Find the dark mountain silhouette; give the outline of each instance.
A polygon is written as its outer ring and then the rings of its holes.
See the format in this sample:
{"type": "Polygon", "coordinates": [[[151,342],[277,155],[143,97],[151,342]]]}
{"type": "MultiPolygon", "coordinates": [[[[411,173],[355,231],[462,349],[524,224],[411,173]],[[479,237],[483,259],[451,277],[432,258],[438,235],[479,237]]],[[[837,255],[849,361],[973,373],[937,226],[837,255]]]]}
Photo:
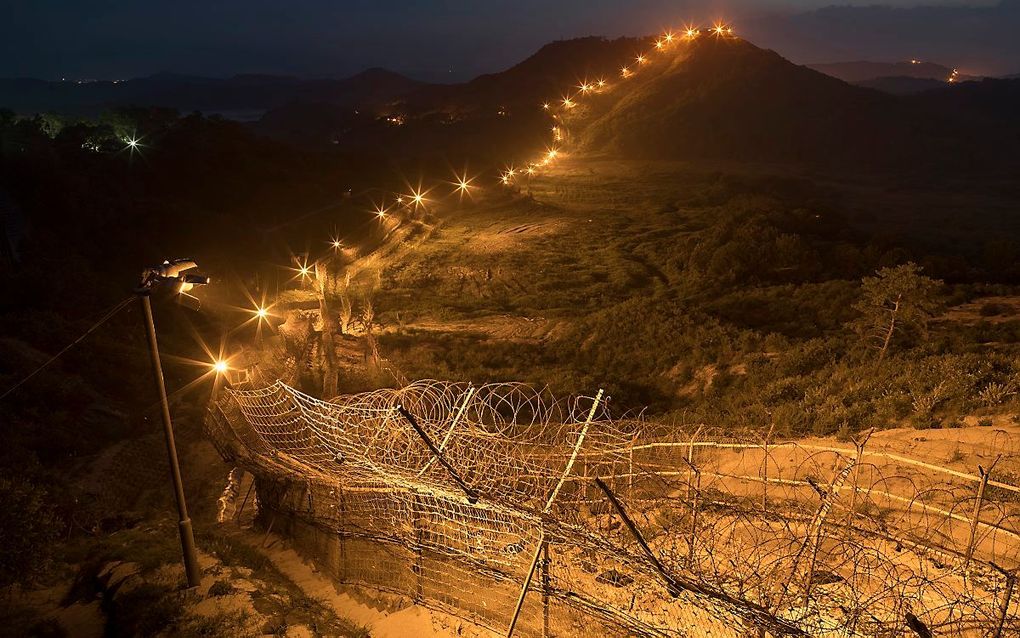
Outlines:
{"type": "Polygon", "coordinates": [[[376,104],[372,109],[358,111],[320,102],[293,103],[271,110],[255,126],[259,133],[313,147],[341,143],[348,149],[385,147],[395,155],[415,149],[441,149],[453,156],[486,152],[490,149],[520,150],[540,144],[548,138],[549,113],[542,109],[543,102],[552,101],[581,82],[615,75],[620,64],[648,46],[648,39],[624,38],[611,40],[594,36],[550,43],[522,62],[504,71],[480,76],[466,83],[443,85],[422,85],[386,104],[376,104]]]}
{"type": "Polygon", "coordinates": [[[1020,136],[1017,114],[1020,110],[1020,79],[999,79],[988,78],[978,81],[965,82],[933,91],[926,92],[909,98],[908,102],[922,108],[939,113],[943,117],[961,122],[961,128],[966,131],[978,128],[983,130],[989,141],[1006,146],[1016,143],[1020,136]]]}
{"type": "Polygon", "coordinates": [[[419,86],[418,82],[384,69],[371,69],[346,79],[302,79],[284,76],[254,75],[240,75],[229,78],[210,78],[164,73],[126,81],[54,82],[30,79],[0,79],[0,105],[20,113],[32,113],[45,111],[87,115],[97,113],[105,109],[128,106],[155,106],[173,108],[186,112],[197,110],[210,111],[265,110],[296,101],[313,101],[345,106],[375,103],[392,99],[419,86]]]}
{"type": "Polygon", "coordinates": [[[858,86],[877,90],[895,95],[910,95],[926,91],[944,88],[947,83],[942,80],[927,78],[920,78],[904,76],[885,76],[853,83],[858,86]]]}
{"type": "Polygon", "coordinates": [[[611,77],[617,73],[620,64],[648,47],[650,38],[622,38],[611,40],[598,37],[587,37],[553,42],[544,46],[522,62],[502,72],[483,75],[463,84],[425,86],[407,95],[403,102],[411,112],[439,110],[453,114],[462,114],[503,108],[510,114],[516,106],[532,110],[544,101],[551,101],[582,82],[604,76],[611,77]]]}
{"type": "Polygon", "coordinates": [[[700,38],[669,61],[658,61],[640,74],[624,93],[610,92],[593,100],[590,109],[576,109],[568,120],[586,151],[635,157],[805,163],[864,171],[874,168],[922,169],[937,163],[941,168],[997,170],[1014,163],[1016,123],[1006,122],[999,112],[1017,105],[1010,80],[994,88],[995,98],[970,90],[970,83],[912,97],[898,97],[851,85],[790,61],[739,39],[700,38]],[[983,109],[981,117],[969,117],[967,111],[983,109]]]}
{"type": "Polygon", "coordinates": [[[861,83],[879,78],[896,77],[902,77],[939,80],[946,83],[954,69],[933,62],[912,61],[892,62],[852,61],[820,64],[807,64],[809,68],[840,79],[850,83],[861,83]]]}

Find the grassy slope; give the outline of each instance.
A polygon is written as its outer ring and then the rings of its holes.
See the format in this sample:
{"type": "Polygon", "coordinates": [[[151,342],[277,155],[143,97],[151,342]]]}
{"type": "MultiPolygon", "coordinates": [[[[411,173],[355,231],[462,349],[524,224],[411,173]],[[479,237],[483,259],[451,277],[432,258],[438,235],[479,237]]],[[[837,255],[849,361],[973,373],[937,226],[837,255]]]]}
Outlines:
{"type": "MultiPolygon", "coordinates": [[[[621,409],[649,405],[657,412],[679,411],[689,418],[753,426],[778,418],[791,430],[829,432],[890,424],[911,416],[922,425],[948,421],[983,405],[974,397],[986,384],[1013,379],[1018,322],[1009,320],[964,326],[954,322],[939,323],[928,341],[904,342],[893,363],[880,367],[845,324],[853,318],[859,280],[879,266],[912,258],[939,266],[937,251],[959,227],[931,228],[913,207],[895,205],[882,212],[884,220],[903,234],[919,228],[914,247],[886,238],[877,241],[868,229],[880,185],[803,179],[786,171],[677,163],[588,160],[568,160],[557,172],[530,185],[535,198],[493,199],[448,216],[432,238],[384,271],[376,305],[385,332],[379,344],[383,355],[406,379],[429,377],[482,381],[524,380],[572,393],[606,387],[621,409]],[[933,411],[915,409],[915,399],[932,394],[943,369],[954,369],[954,389],[937,400],[933,411]]],[[[943,211],[959,211],[972,200],[962,191],[954,198],[930,189],[912,194],[917,201],[939,201],[943,211]]],[[[961,300],[980,295],[980,285],[946,289],[961,300]]],[[[994,212],[1004,200],[991,198],[983,208],[994,212]]]]}

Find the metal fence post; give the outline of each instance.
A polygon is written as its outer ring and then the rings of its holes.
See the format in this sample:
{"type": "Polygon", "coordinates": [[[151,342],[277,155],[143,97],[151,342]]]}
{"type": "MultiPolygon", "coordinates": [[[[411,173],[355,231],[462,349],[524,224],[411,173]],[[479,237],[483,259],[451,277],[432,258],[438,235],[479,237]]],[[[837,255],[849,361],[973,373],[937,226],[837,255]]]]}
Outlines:
{"type": "Polygon", "coordinates": [[[419,497],[417,493],[412,494],[412,521],[415,537],[415,558],[414,569],[416,576],[415,603],[420,603],[424,598],[424,579],[423,572],[424,568],[423,549],[423,529],[421,519],[421,513],[418,501],[419,497]]]}
{"type": "MultiPolygon", "coordinates": [[[[694,445],[704,426],[699,426],[689,443],[687,453],[686,462],[688,466],[692,468],[694,467],[693,460],[693,453],[694,445]]],[[[691,477],[689,474],[687,484],[687,500],[691,501],[692,491],[691,477]]]]}
{"type": "Polygon", "coordinates": [[[995,632],[992,638],[1001,638],[1005,623],[1008,616],[1012,595],[1014,591],[1017,576],[1015,572],[1005,573],[1006,581],[1006,588],[1003,597],[1000,609],[1000,613],[995,632]]]}
{"type": "Polygon", "coordinates": [[[628,496],[633,497],[634,472],[634,450],[639,433],[640,432],[634,432],[631,438],[629,453],[628,484],[628,496]]]}
{"type": "Polygon", "coordinates": [[[762,485],[763,486],[762,503],[762,509],[763,513],[767,511],[768,477],[769,443],[775,428],[774,420],[768,432],[765,437],[763,443],[762,485]]]}
{"type": "Polygon", "coordinates": [[[543,638],[549,638],[550,610],[550,573],[551,561],[548,541],[542,541],[542,548],[541,574],[542,590],[543,618],[542,634],[543,638]]]}
{"type": "MultiPolygon", "coordinates": [[[[701,484],[701,471],[696,465],[689,461],[686,461],[694,478],[695,483],[693,491],[689,491],[691,506],[691,522],[688,541],[688,565],[693,568],[695,556],[696,537],[698,525],[699,511],[699,499],[701,484]]],[[[691,486],[690,475],[688,481],[688,485],[691,486]]]]}

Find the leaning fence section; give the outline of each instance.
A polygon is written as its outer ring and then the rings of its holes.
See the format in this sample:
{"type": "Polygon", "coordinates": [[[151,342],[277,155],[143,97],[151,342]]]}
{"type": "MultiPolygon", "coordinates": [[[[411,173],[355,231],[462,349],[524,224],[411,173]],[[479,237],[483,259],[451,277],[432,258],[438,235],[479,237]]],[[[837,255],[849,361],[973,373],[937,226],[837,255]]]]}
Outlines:
{"type": "Polygon", "coordinates": [[[1002,637],[1020,632],[1014,589],[1020,549],[1020,488],[995,478],[993,463],[972,475],[869,450],[866,436],[843,447],[815,446],[699,430],[652,438],[641,419],[611,419],[600,395],[561,400],[523,384],[472,385],[425,381],[400,388],[319,401],[281,383],[228,390],[213,402],[206,424],[221,454],[256,477],[259,504],[268,523],[290,534],[340,582],[390,591],[504,634],[523,636],[680,636],[814,635],[839,637],[893,635],[915,623],[941,635],[1002,637]]]}

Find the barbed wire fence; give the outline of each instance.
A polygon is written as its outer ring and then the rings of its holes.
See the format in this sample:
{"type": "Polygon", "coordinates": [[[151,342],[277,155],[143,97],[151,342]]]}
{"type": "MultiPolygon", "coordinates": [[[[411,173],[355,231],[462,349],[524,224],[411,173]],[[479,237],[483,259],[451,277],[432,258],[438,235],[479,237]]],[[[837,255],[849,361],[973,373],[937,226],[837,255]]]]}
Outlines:
{"type": "Polygon", "coordinates": [[[972,475],[906,457],[869,450],[867,433],[846,447],[825,447],[701,429],[648,435],[654,428],[637,414],[612,419],[602,395],[561,399],[527,385],[418,381],[403,388],[318,400],[281,383],[235,385],[212,402],[206,426],[223,457],[254,475],[259,507],[269,525],[292,535],[300,548],[318,558],[338,582],[394,592],[509,636],[880,636],[917,635],[1003,637],[1020,633],[1015,582],[1020,559],[1020,487],[993,478],[994,463],[972,475]]]}

